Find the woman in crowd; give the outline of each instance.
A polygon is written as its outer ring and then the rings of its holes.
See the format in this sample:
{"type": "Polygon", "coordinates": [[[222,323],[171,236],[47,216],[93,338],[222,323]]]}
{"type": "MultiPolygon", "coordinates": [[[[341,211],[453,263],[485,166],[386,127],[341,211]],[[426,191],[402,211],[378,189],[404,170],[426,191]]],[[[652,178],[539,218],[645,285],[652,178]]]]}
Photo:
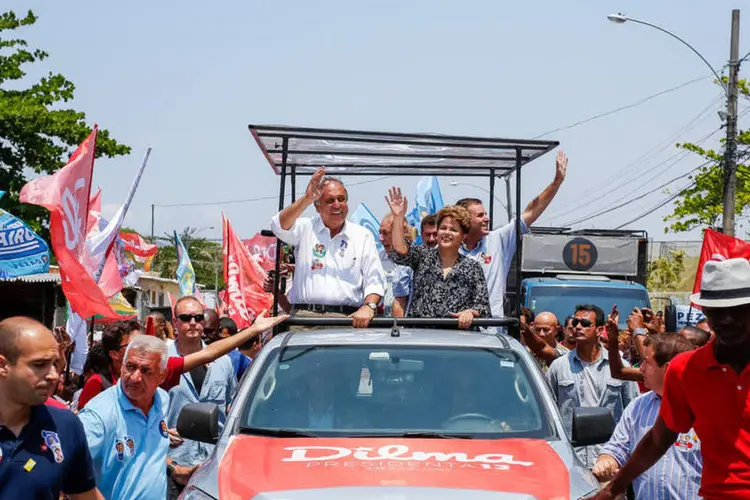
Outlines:
{"type": "Polygon", "coordinates": [[[423,245],[408,245],[404,231],[404,221],[407,209],[407,202],[400,189],[395,187],[389,191],[390,198],[386,198],[394,218],[392,233],[393,249],[391,253],[394,263],[410,267],[414,270],[412,300],[408,313],[408,317],[438,318],[453,317],[458,318],[458,326],[463,329],[469,329],[474,318],[488,316],[490,311],[487,285],[480,263],[459,254],[459,249],[470,229],[470,215],[464,208],[456,206],[448,206],[440,210],[437,216],[438,234],[438,244],[436,248],[428,248],[423,245]]]}

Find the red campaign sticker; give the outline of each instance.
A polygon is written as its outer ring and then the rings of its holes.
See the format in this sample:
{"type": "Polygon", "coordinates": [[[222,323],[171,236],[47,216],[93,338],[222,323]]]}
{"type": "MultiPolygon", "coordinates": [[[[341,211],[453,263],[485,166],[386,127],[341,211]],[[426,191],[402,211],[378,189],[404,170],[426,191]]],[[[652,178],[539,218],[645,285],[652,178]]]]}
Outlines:
{"type": "Polygon", "coordinates": [[[295,438],[285,439],[249,436],[234,436],[219,465],[219,498],[251,498],[263,493],[286,490],[379,486],[458,488],[532,495],[541,500],[560,500],[569,498],[569,472],[557,453],[544,440],[516,439],[490,440],[441,440],[385,438],[295,438]],[[249,466],[255,471],[247,475],[249,466]]]}

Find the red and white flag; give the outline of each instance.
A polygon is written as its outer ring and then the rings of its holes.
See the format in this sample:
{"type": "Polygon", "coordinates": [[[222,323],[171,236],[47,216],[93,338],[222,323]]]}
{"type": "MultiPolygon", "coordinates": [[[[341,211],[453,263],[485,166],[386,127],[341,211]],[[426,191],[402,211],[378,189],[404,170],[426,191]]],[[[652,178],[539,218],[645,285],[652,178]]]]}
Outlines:
{"type": "Polygon", "coordinates": [[[693,290],[693,294],[700,291],[703,269],[706,262],[711,261],[720,261],[735,258],[744,258],[750,260],[750,243],[740,239],[720,233],[711,229],[707,229],[704,234],[704,238],[693,290]]]}
{"type": "Polygon", "coordinates": [[[105,318],[118,319],[118,315],[111,307],[106,296],[97,283],[89,274],[83,264],[87,258],[86,238],[89,213],[89,201],[97,131],[96,126],[90,135],[73,154],[67,165],[52,175],[32,180],[23,187],[19,198],[21,202],[42,206],[50,210],[50,230],[52,247],[59,264],[63,291],[74,312],[84,318],[99,314],[105,318]]]}
{"type": "Polygon", "coordinates": [[[273,304],[272,295],[263,291],[264,272],[258,263],[254,261],[241,241],[232,228],[229,219],[222,213],[223,228],[224,278],[227,290],[225,305],[226,304],[228,316],[235,321],[239,329],[244,329],[251,325],[253,318],[263,310],[269,309],[273,304]]]}
{"type": "Polygon", "coordinates": [[[142,258],[146,258],[154,256],[158,251],[157,245],[149,243],[145,240],[137,233],[133,233],[120,231],[119,236],[124,244],[124,251],[132,253],[135,256],[142,258]]]}
{"type": "Polygon", "coordinates": [[[265,236],[257,232],[251,239],[243,240],[244,245],[262,268],[266,271],[275,270],[277,238],[265,236]]]}

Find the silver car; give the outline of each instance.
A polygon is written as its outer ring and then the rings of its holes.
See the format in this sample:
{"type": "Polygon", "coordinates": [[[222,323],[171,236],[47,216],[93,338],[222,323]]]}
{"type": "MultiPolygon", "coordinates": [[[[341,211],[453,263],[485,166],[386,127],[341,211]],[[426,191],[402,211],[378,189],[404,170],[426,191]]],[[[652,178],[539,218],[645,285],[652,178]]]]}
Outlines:
{"type": "MultiPolygon", "coordinates": [[[[196,471],[181,498],[187,500],[228,498],[260,500],[429,499],[491,500],[520,499],[578,499],[598,490],[599,483],[580,463],[565,432],[553,396],[533,359],[522,345],[507,335],[434,329],[399,328],[361,330],[346,329],[320,330],[278,335],[264,348],[244,377],[221,431],[216,407],[206,403],[188,404],[179,416],[178,429],[183,438],[217,444],[209,460],[196,471]]],[[[605,443],[615,425],[607,409],[578,408],[574,414],[573,431],[576,446],[605,443]]]]}

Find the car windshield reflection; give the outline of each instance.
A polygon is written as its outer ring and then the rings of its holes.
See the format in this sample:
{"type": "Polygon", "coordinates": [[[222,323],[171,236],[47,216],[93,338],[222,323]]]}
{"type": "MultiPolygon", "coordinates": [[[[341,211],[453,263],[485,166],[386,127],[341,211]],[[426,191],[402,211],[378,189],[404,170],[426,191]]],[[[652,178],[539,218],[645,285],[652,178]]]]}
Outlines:
{"type": "Polygon", "coordinates": [[[535,385],[531,383],[525,362],[510,350],[431,347],[320,346],[316,347],[288,347],[282,351],[279,347],[270,353],[243,409],[240,424],[242,432],[270,436],[393,436],[421,438],[470,438],[487,439],[503,437],[552,438],[556,434],[535,385]]]}

